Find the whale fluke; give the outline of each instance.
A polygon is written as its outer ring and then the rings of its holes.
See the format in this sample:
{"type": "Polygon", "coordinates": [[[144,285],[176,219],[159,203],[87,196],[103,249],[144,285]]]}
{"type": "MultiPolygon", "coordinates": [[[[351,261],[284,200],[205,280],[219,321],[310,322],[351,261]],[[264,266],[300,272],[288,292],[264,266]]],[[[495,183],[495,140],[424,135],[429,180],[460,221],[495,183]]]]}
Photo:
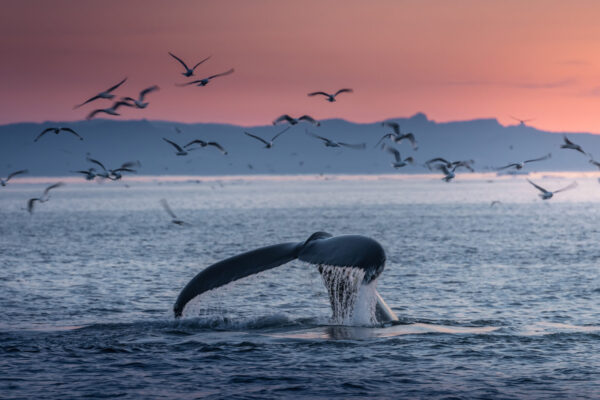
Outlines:
{"type": "MultiPolygon", "coordinates": [[[[208,267],[199,273],[182,289],[173,307],[175,317],[180,317],[187,303],[197,296],[205,292],[222,286],[245,277],[271,269],[296,259],[319,266],[319,272],[324,275],[324,280],[331,275],[331,269],[341,269],[362,270],[362,284],[368,284],[380,275],[384,268],[385,260],[385,252],[379,243],[373,239],[364,236],[354,235],[345,235],[334,237],[326,232],[316,232],[303,242],[296,243],[292,242],[263,247],[223,260],[208,267]],[[330,271],[325,275],[324,270],[330,271]]],[[[398,318],[375,290],[376,298],[375,313],[376,319],[380,322],[396,321],[398,318]]],[[[343,283],[338,282],[336,287],[337,293],[342,289],[352,289],[343,283]]],[[[330,290],[330,298],[335,315],[336,313],[335,299],[330,290]]]]}

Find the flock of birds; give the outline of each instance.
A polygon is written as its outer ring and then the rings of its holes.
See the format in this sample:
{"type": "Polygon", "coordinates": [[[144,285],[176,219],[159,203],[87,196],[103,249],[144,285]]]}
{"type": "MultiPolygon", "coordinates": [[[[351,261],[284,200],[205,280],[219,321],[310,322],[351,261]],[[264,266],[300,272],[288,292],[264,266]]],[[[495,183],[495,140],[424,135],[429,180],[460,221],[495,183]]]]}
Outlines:
{"type": "MultiPolygon", "coordinates": [[[[140,91],[137,97],[126,96],[118,98],[114,92],[127,82],[126,77],[114,85],[92,96],[73,108],[77,109],[100,100],[114,101],[110,107],[94,109],[88,113],[86,119],[90,120],[100,114],[119,116],[118,110],[123,107],[145,109],[149,104],[146,97],[161,89],[155,84],[140,91]]],[[[411,132],[403,132],[397,122],[387,121],[381,124],[386,128],[390,128],[391,132],[384,134],[375,145],[393,156],[391,166],[396,169],[416,163],[413,156],[403,158],[396,146],[406,140],[415,152],[419,148],[415,135],[411,132]]],[[[124,173],[137,173],[137,168],[141,166],[139,162],[125,162],[115,169],[108,168],[101,162],[88,156],[87,161],[94,166],[72,172],[82,174],[87,181],[97,179],[120,180],[124,173]]],[[[276,125],[288,124],[289,126],[267,139],[244,130],[245,135],[261,143],[265,149],[273,148],[275,141],[293,126],[304,122],[318,128],[321,123],[309,115],[295,117],[285,114],[275,119],[271,124],[276,125]]],[[[455,178],[457,169],[462,168],[473,172],[473,160],[450,161],[441,157],[434,157],[422,165],[430,170],[439,170],[443,174],[442,181],[449,182],[455,178]]],[[[212,146],[224,155],[229,153],[219,142],[196,139],[182,146],[173,140],[163,137],[164,142],[173,148],[176,156],[186,156],[191,151],[212,146]]],[[[338,148],[343,147],[358,150],[366,150],[366,143],[348,143],[335,141],[305,129],[306,135],[320,141],[325,147],[338,148]]],[[[50,133],[58,134],[65,133],[84,141],[84,137],[70,127],[47,127],[34,138],[35,143],[50,133]]],[[[232,68],[227,71],[211,75],[201,79],[193,79],[183,83],[177,83],[176,86],[206,86],[214,79],[232,74],[236,71],[232,68]]],[[[40,197],[28,199],[27,210],[32,214],[35,204],[49,201],[51,191],[64,185],[60,182],[47,187],[40,197]]],[[[198,62],[191,68],[179,57],[170,52],[168,54],[185,69],[181,74],[186,78],[195,77],[196,69],[212,57],[207,57],[198,62]]],[[[551,158],[551,153],[543,156],[513,163],[497,168],[498,171],[514,169],[521,170],[531,163],[544,161],[551,158]]],[[[308,97],[321,96],[328,102],[336,102],[339,94],[354,93],[352,88],[342,88],[333,93],[321,91],[307,93],[308,97]]],[[[565,134],[561,148],[573,150],[589,157],[589,162],[600,168],[600,163],[578,145],[569,140],[565,134]]],[[[561,189],[549,191],[529,180],[527,181],[540,191],[539,195],[544,201],[552,198],[554,194],[574,188],[577,184],[575,182],[561,189]]],[[[178,225],[184,224],[173,213],[166,200],[162,199],[161,204],[174,223],[178,225]]],[[[0,178],[0,186],[5,186],[14,177],[29,172],[26,170],[19,170],[8,175],[6,179],[0,178]]],[[[531,120],[524,120],[512,117],[522,125],[531,120]]],[[[492,206],[500,202],[494,201],[492,206]]]]}

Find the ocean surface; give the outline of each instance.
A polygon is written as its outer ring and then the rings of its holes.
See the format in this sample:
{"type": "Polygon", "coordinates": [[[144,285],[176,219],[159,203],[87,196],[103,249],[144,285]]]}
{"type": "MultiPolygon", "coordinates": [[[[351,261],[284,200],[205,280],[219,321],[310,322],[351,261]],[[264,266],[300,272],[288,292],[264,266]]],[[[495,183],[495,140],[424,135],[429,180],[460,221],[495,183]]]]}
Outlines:
{"type": "MultiPolygon", "coordinates": [[[[171,181],[167,178],[98,183],[72,183],[52,191],[50,201],[37,205],[31,217],[26,210],[27,198],[39,196],[47,184],[10,182],[0,193],[0,399],[138,398],[225,398],[232,399],[327,398],[451,399],[460,398],[545,399],[600,398],[600,184],[595,177],[576,178],[580,186],[544,202],[523,178],[458,179],[448,185],[436,177],[412,179],[332,177],[171,181]],[[362,234],[380,241],[388,256],[385,269],[377,282],[378,291],[400,318],[399,324],[377,326],[354,323],[333,326],[326,290],[316,267],[298,261],[201,295],[188,305],[181,320],[174,319],[171,309],[180,290],[195,274],[216,261],[262,246],[290,241],[302,241],[320,229],[335,234],[362,234]],[[184,226],[173,225],[158,201],[165,197],[184,226]]],[[[566,186],[573,178],[540,176],[533,180],[551,190],[566,186]]]]}

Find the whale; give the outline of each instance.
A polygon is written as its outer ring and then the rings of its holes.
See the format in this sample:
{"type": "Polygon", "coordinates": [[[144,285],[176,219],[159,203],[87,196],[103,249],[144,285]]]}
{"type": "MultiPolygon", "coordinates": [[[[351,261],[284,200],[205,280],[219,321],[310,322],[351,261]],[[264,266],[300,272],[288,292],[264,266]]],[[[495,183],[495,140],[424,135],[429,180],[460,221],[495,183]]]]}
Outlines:
{"type": "MultiPolygon", "coordinates": [[[[173,307],[173,311],[176,318],[182,317],[185,306],[196,296],[235,281],[282,265],[297,259],[317,267],[322,276],[328,291],[334,317],[350,312],[357,296],[349,296],[349,292],[356,291],[357,285],[369,285],[383,272],[386,259],[384,248],[374,239],[359,235],[344,235],[334,236],[326,232],[318,231],[302,242],[290,242],[272,245],[256,249],[225,259],[206,268],[193,277],[180,292],[173,307]],[[355,273],[353,276],[360,278],[362,282],[335,279],[341,271],[355,273]]],[[[374,289],[374,316],[377,323],[398,321],[398,317],[386,303],[376,289],[374,289]]]]}

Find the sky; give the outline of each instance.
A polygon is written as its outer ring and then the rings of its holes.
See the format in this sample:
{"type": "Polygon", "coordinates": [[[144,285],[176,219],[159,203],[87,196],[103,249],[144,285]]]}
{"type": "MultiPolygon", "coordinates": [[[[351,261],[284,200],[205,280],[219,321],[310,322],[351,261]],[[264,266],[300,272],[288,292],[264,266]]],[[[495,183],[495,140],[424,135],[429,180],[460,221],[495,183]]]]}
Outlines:
{"type": "MultiPolygon", "coordinates": [[[[155,119],[185,122],[221,122],[242,125],[264,125],[284,113],[297,116],[307,113],[318,119],[341,118],[356,122],[371,122],[423,112],[437,122],[496,117],[504,125],[516,123],[510,118],[533,119],[529,124],[544,130],[600,133],[600,1],[483,1],[321,0],[289,1],[273,0],[161,1],[3,0],[0,18],[0,123],[55,120],[81,120],[95,107],[94,103],[76,110],[72,107],[127,76],[129,80],[116,93],[121,96],[134,96],[142,89],[157,83],[161,91],[149,95],[150,106],[145,110],[125,109],[120,119],[155,119]],[[235,68],[235,74],[215,79],[207,87],[175,86],[186,81],[179,64],[168,55],[169,50],[192,64],[206,57],[213,57],[195,70],[198,78],[235,68]],[[353,94],[342,94],[334,104],[306,94],[315,90],[332,91],[347,87],[355,89],[353,94]]],[[[97,107],[107,107],[111,103],[98,101],[97,107]]]]}

